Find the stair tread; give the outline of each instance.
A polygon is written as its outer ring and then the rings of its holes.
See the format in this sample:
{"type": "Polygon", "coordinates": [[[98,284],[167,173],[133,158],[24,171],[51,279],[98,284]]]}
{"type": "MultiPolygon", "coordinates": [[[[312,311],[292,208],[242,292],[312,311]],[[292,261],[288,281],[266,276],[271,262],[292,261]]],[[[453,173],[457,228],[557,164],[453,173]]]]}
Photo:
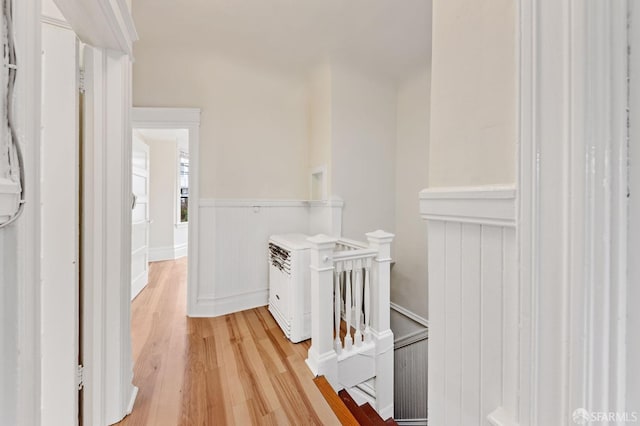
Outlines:
{"type": "Polygon", "coordinates": [[[360,425],[367,425],[371,424],[371,421],[365,412],[358,405],[352,398],[347,391],[343,389],[337,393],[345,405],[357,420],[360,425]]]}
{"type": "Polygon", "coordinates": [[[381,426],[386,425],[386,423],[369,403],[366,403],[360,406],[360,407],[363,411],[368,417],[371,421],[371,424],[377,426],[381,426]]]}
{"type": "Polygon", "coordinates": [[[385,421],[385,424],[390,425],[398,426],[397,422],[391,417],[385,421]]]}
{"type": "Polygon", "coordinates": [[[318,388],[342,425],[353,426],[358,426],[360,424],[354,415],[350,412],[349,408],[345,405],[342,399],[334,390],[324,376],[320,376],[313,379],[318,388]]]}

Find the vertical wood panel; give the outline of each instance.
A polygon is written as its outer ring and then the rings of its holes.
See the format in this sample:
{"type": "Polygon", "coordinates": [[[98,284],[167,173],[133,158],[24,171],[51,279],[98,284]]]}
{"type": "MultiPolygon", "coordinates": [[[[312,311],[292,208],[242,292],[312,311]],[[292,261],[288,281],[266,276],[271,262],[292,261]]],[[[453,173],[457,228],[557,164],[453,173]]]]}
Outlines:
{"type": "Polygon", "coordinates": [[[198,266],[199,285],[194,316],[211,316],[221,313],[217,310],[221,303],[232,307],[232,311],[258,306],[262,301],[267,305],[268,289],[268,240],[271,235],[286,233],[309,233],[310,225],[309,207],[305,203],[287,202],[280,203],[273,201],[264,202],[256,200],[255,205],[248,201],[224,202],[219,205],[214,202],[202,202],[199,207],[200,218],[199,243],[200,252],[198,266]]]}
{"type": "Polygon", "coordinates": [[[517,422],[519,418],[518,412],[519,368],[519,305],[520,295],[517,277],[517,251],[515,233],[515,229],[505,228],[503,232],[503,308],[504,312],[503,331],[503,407],[513,415],[513,420],[517,422]]]}
{"type": "Polygon", "coordinates": [[[502,293],[502,281],[503,277],[502,268],[502,228],[494,226],[483,226],[481,238],[481,375],[481,415],[482,423],[486,424],[486,416],[500,406],[502,393],[502,309],[503,298],[502,293]]]}
{"type": "Polygon", "coordinates": [[[429,277],[429,303],[430,323],[429,350],[428,393],[429,397],[428,416],[431,425],[445,425],[444,410],[445,380],[445,373],[447,365],[445,347],[446,326],[444,305],[446,301],[445,288],[445,262],[446,258],[445,247],[445,223],[438,221],[429,221],[428,225],[429,277]]]}
{"type": "Polygon", "coordinates": [[[425,419],[427,416],[425,391],[427,387],[427,363],[428,341],[426,338],[422,340],[395,350],[394,355],[395,374],[394,375],[394,419],[425,419]]]}
{"type": "Polygon", "coordinates": [[[453,426],[460,424],[461,388],[461,349],[462,337],[461,333],[462,325],[461,298],[461,224],[449,221],[445,226],[445,251],[445,318],[446,328],[445,347],[447,362],[445,389],[445,424],[453,426]]]}
{"type": "Polygon", "coordinates": [[[480,360],[481,312],[480,308],[481,298],[480,286],[481,268],[480,264],[481,254],[481,226],[474,224],[462,224],[462,295],[462,310],[464,317],[462,329],[462,397],[461,406],[462,424],[468,426],[480,424],[479,418],[480,410],[480,360]]]}

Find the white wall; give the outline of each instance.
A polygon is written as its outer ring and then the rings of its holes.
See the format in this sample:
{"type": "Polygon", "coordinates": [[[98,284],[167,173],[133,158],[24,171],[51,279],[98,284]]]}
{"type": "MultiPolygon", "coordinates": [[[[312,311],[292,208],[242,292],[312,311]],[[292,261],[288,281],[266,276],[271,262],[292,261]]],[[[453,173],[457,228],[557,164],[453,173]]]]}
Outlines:
{"type": "Polygon", "coordinates": [[[149,212],[151,221],[149,237],[149,250],[166,248],[175,246],[174,235],[176,208],[177,186],[177,149],[175,141],[145,139],[150,149],[150,178],[149,183],[150,201],[149,212]]]}
{"type": "Polygon", "coordinates": [[[429,185],[435,187],[515,183],[517,107],[516,32],[516,2],[509,0],[449,0],[433,2],[433,23],[431,125],[429,172],[429,185]]]}
{"type": "Polygon", "coordinates": [[[395,170],[396,112],[396,88],[392,82],[376,78],[347,66],[333,64],[331,73],[332,89],[332,109],[331,113],[332,137],[331,159],[332,179],[331,193],[342,197],[345,201],[343,216],[343,236],[366,241],[364,234],[378,229],[393,232],[395,228],[395,170]]]}
{"type": "Polygon", "coordinates": [[[152,107],[198,107],[202,109],[200,136],[200,189],[202,198],[267,198],[306,199],[309,189],[308,166],[308,107],[306,82],[304,78],[284,75],[244,64],[234,63],[207,52],[149,47],[142,41],[136,44],[134,70],[134,105],[152,107]]]}
{"type": "Polygon", "coordinates": [[[391,271],[392,275],[391,300],[401,306],[425,318],[428,318],[427,273],[427,252],[426,227],[418,212],[418,193],[428,185],[428,168],[424,166],[428,161],[430,102],[430,68],[425,68],[406,79],[398,88],[397,107],[396,173],[395,192],[395,230],[396,236],[394,240],[395,254],[394,258],[396,262],[391,271]]]}

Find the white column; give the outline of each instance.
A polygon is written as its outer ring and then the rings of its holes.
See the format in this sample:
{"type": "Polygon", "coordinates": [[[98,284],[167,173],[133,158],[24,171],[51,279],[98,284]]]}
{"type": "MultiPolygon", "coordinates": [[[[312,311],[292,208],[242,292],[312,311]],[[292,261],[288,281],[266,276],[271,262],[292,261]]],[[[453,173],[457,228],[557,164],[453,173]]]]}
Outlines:
{"type": "Polygon", "coordinates": [[[383,419],[393,416],[394,381],[393,348],[393,334],[390,328],[390,246],[395,235],[379,230],[374,232],[366,234],[370,248],[378,250],[378,254],[374,260],[372,268],[371,293],[371,299],[372,312],[371,325],[373,338],[376,343],[376,377],[375,381],[376,403],[376,409],[383,419]]]}
{"type": "Polygon", "coordinates": [[[338,383],[337,355],[333,347],[333,311],[334,307],[333,292],[333,277],[334,273],[333,254],[337,239],[321,234],[308,239],[311,249],[310,261],[311,275],[311,320],[312,324],[311,337],[312,341],[306,362],[309,367],[316,376],[324,375],[334,389],[339,390],[338,383]]]}

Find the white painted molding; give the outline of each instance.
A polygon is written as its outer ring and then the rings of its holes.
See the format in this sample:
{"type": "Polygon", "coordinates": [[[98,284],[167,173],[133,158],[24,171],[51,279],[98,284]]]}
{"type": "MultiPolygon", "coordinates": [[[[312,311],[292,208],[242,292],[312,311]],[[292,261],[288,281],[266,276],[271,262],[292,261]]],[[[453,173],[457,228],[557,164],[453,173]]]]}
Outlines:
{"type": "Polygon", "coordinates": [[[519,108],[518,232],[520,267],[521,338],[518,419],[524,424],[566,424],[575,408],[581,407],[603,411],[624,411],[626,367],[625,340],[626,288],[627,134],[627,1],[588,2],[565,0],[519,0],[520,29],[519,108]]]}
{"type": "Polygon", "coordinates": [[[56,4],[70,26],[82,41],[92,46],[122,52],[132,57],[133,51],[133,43],[139,39],[131,13],[125,1],[97,0],[54,0],[56,4]]]}
{"type": "Polygon", "coordinates": [[[16,321],[17,333],[16,351],[17,361],[16,371],[18,387],[15,391],[17,403],[16,412],[7,414],[11,416],[15,415],[16,424],[25,425],[41,425],[41,366],[41,350],[40,345],[41,329],[40,316],[41,304],[40,259],[40,197],[38,188],[40,183],[40,126],[33,123],[41,123],[41,25],[40,20],[41,6],[39,0],[18,0],[13,2],[15,16],[16,50],[20,52],[21,64],[21,75],[16,82],[16,99],[15,112],[19,136],[22,141],[25,161],[26,201],[22,216],[15,224],[0,232],[5,233],[5,248],[14,248],[16,269],[6,268],[3,272],[13,279],[9,284],[17,287],[16,321]]]}
{"type": "Polygon", "coordinates": [[[149,262],[165,261],[170,260],[174,260],[187,255],[187,251],[188,243],[173,246],[153,247],[148,247],[148,256],[149,262]]]}
{"type": "Polygon", "coordinates": [[[390,303],[390,308],[395,311],[423,327],[407,334],[398,335],[394,333],[394,349],[399,349],[429,338],[429,324],[428,320],[401,306],[393,302],[390,303]]]}
{"type": "Polygon", "coordinates": [[[174,246],[167,246],[163,247],[148,247],[148,258],[149,262],[153,262],[171,260],[175,260],[175,250],[174,246]]]}
{"type": "Polygon", "coordinates": [[[198,297],[197,309],[189,316],[193,317],[204,317],[219,316],[251,309],[262,306],[268,305],[268,288],[258,290],[240,293],[222,297],[208,296],[204,296],[198,297]]]}
{"type": "Polygon", "coordinates": [[[419,324],[427,328],[428,330],[429,324],[429,320],[399,305],[394,302],[390,302],[390,308],[399,313],[419,324]]]}
{"type": "Polygon", "coordinates": [[[200,199],[199,204],[202,207],[308,207],[309,205],[308,201],[302,200],[288,200],[266,199],[200,199]]]}
{"type": "Polygon", "coordinates": [[[181,244],[174,246],[174,258],[176,259],[187,256],[188,254],[188,243],[184,243],[186,244],[181,244]]]}
{"type": "Polygon", "coordinates": [[[202,207],[343,207],[344,203],[341,199],[319,200],[313,200],[259,199],[200,199],[199,204],[202,207]]]}
{"type": "Polygon", "coordinates": [[[198,108],[160,108],[134,107],[132,113],[132,120],[137,128],[182,128],[187,125],[196,126],[200,125],[201,110],[198,108]],[[162,125],[162,127],[157,126],[162,125]]]}
{"type": "Polygon", "coordinates": [[[396,423],[400,426],[426,426],[428,425],[428,421],[425,417],[421,419],[394,419],[396,423]]]}
{"type": "Polygon", "coordinates": [[[464,223],[491,224],[505,226],[515,226],[516,214],[516,189],[512,186],[481,186],[477,187],[430,188],[420,191],[420,213],[424,219],[460,222],[464,223]]]}
{"type": "Polygon", "coordinates": [[[73,30],[70,24],[64,20],[49,16],[43,15],[41,17],[41,22],[47,24],[59,27],[65,29],[73,30]]]}

